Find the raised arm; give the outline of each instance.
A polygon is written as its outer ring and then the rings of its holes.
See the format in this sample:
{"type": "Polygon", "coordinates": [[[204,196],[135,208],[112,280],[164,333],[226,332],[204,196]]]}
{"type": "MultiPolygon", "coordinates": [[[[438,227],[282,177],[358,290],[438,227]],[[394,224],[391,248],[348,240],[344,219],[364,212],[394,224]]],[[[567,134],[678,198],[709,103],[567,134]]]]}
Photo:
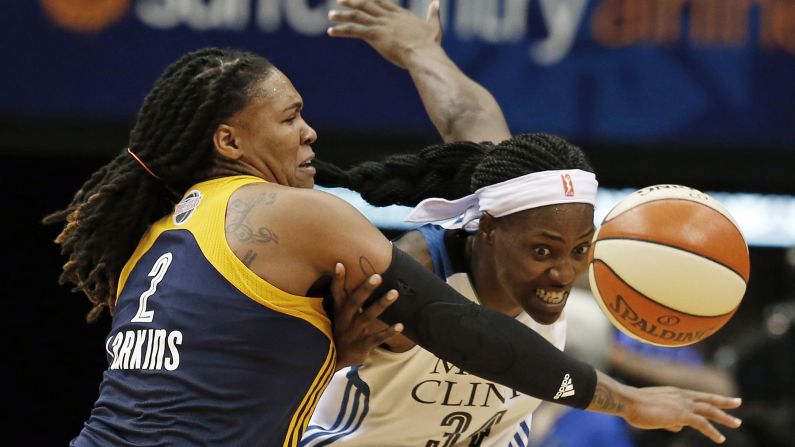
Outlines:
{"type": "Polygon", "coordinates": [[[498,142],[510,138],[510,132],[501,109],[492,95],[484,88],[465,75],[448,56],[440,44],[442,32],[439,11],[439,2],[435,1],[430,4],[425,22],[409,11],[389,1],[375,0],[337,0],[337,4],[351,9],[330,11],[329,17],[339,23],[328,30],[332,37],[358,38],[364,40],[385,58],[397,66],[408,70],[417,88],[428,115],[445,142],[458,141],[487,141],[498,142]]]}

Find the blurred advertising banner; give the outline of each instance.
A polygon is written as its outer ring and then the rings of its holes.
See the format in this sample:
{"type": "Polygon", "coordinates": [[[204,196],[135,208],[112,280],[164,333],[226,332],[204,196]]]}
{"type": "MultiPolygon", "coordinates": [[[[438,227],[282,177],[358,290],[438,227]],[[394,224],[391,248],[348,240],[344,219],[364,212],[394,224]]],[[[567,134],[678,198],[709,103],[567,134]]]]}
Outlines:
{"type": "MultiPolygon", "coordinates": [[[[625,142],[756,143],[793,147],[795,140],[795,0],[442,0],[444,47],[464,71],[491,91],[503,107],[513,131],[545,131],[582,139],[625,142]]],[[[334,1],[288,0],[28,0],[4,2],[0,45],[6,58],[6,88],[0,95],[0,117],[112,121],[131,120],[152,83],[165,66],[185,52],[204,46],[223,46],[247,49],[263,54],[290,77],[305,99],[307,120],[317,128],[353,132],[394,132],[425,135],[432,130],[407,74],[384,61],[364,42],[329,38],[327,12],[336,5],[334,1]]],[[[428,0],[399,1],[423,18],[428,0]]]]}

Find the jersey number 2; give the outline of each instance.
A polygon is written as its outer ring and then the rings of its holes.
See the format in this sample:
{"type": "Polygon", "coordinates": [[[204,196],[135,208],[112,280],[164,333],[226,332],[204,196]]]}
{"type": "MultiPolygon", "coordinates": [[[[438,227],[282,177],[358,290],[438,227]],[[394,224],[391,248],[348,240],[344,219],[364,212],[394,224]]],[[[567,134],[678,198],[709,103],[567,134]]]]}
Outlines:
{"type": "Polygon", "coordinates": [[[153,322],[154,313],[153,310],[147,310],[146,308],[149,297],[155,293],[157,286],[164,276],[172,261],[172,254],[169,251],[158,258],[148,275],[148,276],[152,278],[149,289],[140,295],[139,306],[136,314],[131,320],[131,322],[153,322]]]}

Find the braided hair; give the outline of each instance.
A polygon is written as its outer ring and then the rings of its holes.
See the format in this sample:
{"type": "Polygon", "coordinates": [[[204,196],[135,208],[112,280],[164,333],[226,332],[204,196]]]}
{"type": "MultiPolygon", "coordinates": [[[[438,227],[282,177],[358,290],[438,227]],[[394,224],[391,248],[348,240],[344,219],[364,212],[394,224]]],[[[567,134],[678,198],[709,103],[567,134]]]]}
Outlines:
{"type": "Polygon", "coordinates": [[[94,305],[86,319],[93,322],[106,307],[113,313],[117,289],[117,283],[121,270],[149,225],[169,212],[179,198],[177,194],[208,175],[215,159],[212,136],[218,124],[246,106],[256,90],[257,84],[272,72],[273,65],[263,57],[250,53],[226,49],[208,48],[189,53],[167,67],[146,97],[129,136],[129,147],[154,174],[150,175],[125,149],[111,161],[91,175],[77,192],[67,207],[44,218],[44,224],[66,222],[64,228],[54,241],[61,246],[61,254],[68,257],[59,280],[60,284],[73,283],[73,291],[83,291],[94,305]]]}
{"type": "Polygon", "coordinates": [[[345,170],[327,162],[319,161],[314,162],[317,169],[316,183],[323,186],[348,188],[359,192],[366,201],[377,206],[399,205],[414,206],[426,198],[433,197],[456,199],[469,194],[480,188],[524,175],[545,170],[576,169],[594,172],[580,148],[554,135],[539,133],[517,135],[496,145],[488,143],[459,142],[429,146],[415,153],[391,155],[382,162],[364,162],[345,170]]]}

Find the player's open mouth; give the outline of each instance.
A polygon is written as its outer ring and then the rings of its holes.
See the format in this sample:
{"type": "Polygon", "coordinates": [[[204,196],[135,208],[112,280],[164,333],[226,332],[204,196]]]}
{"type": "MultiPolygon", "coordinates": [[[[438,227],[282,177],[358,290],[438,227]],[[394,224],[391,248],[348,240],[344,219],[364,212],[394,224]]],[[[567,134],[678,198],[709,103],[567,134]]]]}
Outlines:
{"type": "Polygon", "coordinates": [[[316,173],[316,168],[312,164],[314,156],[299,164],[298,169],[301,172],[306,175],[314,176],[316,173]]]}
{"type": "Polygon", "coordinates": [[[569,293],[568,291],[554,291],[538,288],[536,291],[536,296],[542,301],[548,304],[560,304],[565,300],[569,293]]]}

